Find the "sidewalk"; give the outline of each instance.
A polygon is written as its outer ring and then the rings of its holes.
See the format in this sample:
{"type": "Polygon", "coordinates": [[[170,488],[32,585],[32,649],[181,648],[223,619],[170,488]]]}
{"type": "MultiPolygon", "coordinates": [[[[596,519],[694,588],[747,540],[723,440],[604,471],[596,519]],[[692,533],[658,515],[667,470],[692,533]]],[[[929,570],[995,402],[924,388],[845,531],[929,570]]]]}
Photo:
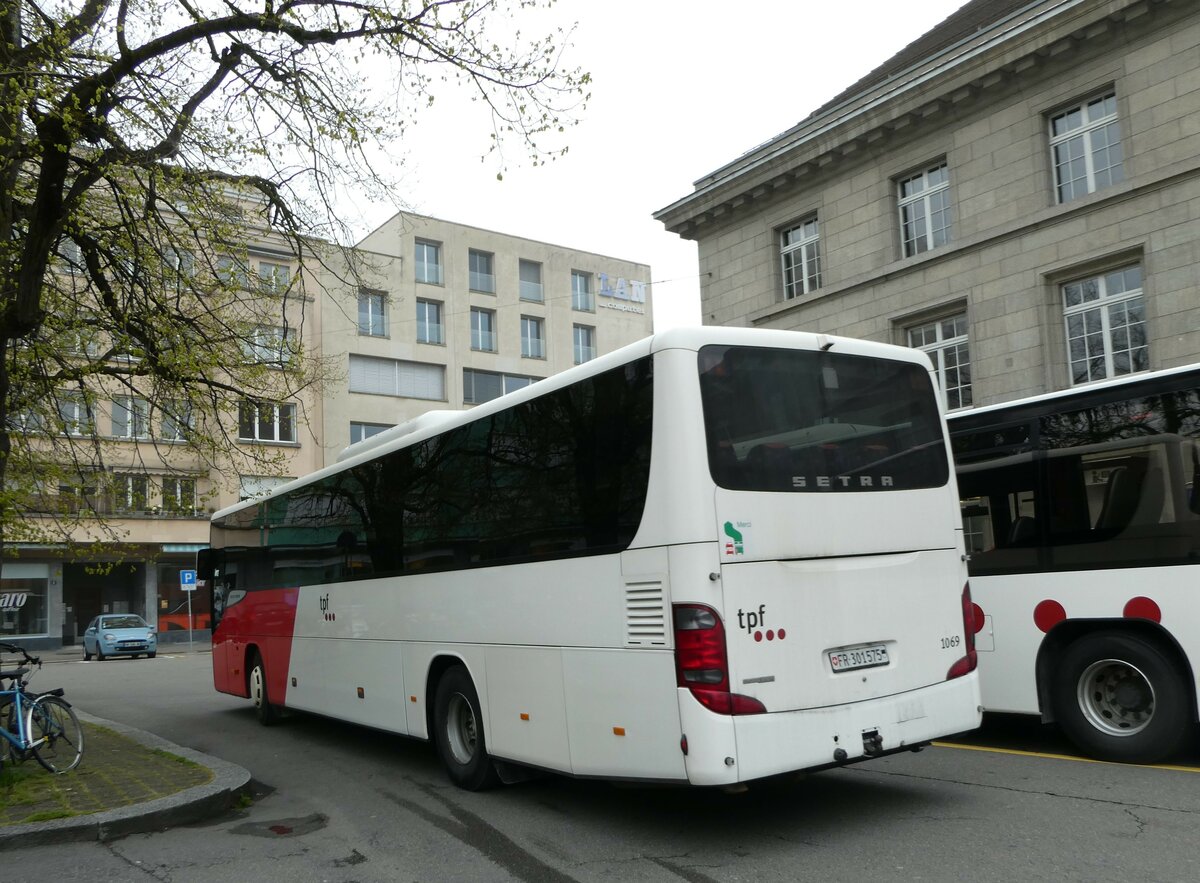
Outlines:
{"type": "MultiPolygon", "coordinates": [[[[211,817],[235,805],[247,788],[251,777],[244,768],[165,740],[147,732],[75,710],[84,728],[84,752],[80,766],[58,777],[45,772],[33,757],[18,765],[5,765],[0,774],[0,851],[57,842],[113,839],[134,833],[147,832],[211,817]]],[[[77,649],[42,653],[44,661],[81,652],[77,649]]]]}

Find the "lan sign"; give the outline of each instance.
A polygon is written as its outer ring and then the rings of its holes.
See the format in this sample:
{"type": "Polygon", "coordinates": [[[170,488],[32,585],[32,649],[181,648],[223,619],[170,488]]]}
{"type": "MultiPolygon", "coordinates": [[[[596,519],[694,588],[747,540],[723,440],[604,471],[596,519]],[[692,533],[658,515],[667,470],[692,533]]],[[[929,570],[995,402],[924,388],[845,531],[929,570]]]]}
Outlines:
{"type": "Polygon", "coordinates": [[[616,301],[624,301],[628,303],[603,303],[601,307],[642,314],[646,313],[644,307],[634,306],[634,304],[646,304],[646,282],[627,280],[621,277],[611,277],[606,273],[598,273],[599,289],[598,294],[602,297],[610,298],[616,301]]]}

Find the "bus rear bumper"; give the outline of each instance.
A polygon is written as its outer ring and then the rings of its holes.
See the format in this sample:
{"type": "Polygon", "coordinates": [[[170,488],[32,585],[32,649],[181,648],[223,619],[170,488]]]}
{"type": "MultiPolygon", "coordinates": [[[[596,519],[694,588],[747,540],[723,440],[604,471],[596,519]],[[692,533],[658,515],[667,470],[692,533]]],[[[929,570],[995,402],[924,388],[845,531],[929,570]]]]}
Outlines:
{"type": "Polygon", "coordinates": [[[795,771],[852,763],[883,754],[921,746],[937,738],[977,728],[981,721],[978,672],[929,687],[877,699],[822,708],[724,718],[728,728],[714,727],[716,715],[700,706],[686,691],[681,691],[681,719],[690,745],[686,765],[689,782],[696,785],[728,785],[795,771]],[[709,739],[696,738],[707,732],[709,739]]]}

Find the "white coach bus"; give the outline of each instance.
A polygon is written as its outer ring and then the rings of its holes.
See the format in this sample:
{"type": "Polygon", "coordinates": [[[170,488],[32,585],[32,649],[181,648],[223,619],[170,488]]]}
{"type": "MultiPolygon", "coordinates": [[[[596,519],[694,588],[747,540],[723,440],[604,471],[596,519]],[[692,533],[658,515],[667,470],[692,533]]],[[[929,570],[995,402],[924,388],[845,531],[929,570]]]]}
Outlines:
{"type": "Polygon", "coordinates": [[[950,423],[970,559],[971,582],[981,628],[977,637],[984,710],[1036,714],[1054,722],[1083,750],[1101,759],[1149,763],[1166,758],[1184,745],[1197,718],[1197,667],[1200,652],[1200,365],[1139,375],[951,415],[950,423]]]}
{"type": "Polygon", "coordinates": [[[471,790],[520,777],[526,766],[577,776],[729,786],[790,771],[839,765],[920,746],[979,725],[979,693],[962,529],[944,422],[927,357],[914,350],[834,337],[770,330],[698,328],[670,330],[465,412],[430,414],[347,449],[338,463],[260,498],[216,513],[199,575],[213,590],[215,687],[251,699],[265,722],[287,707],[434,741],[453,782],[471,790]]]}

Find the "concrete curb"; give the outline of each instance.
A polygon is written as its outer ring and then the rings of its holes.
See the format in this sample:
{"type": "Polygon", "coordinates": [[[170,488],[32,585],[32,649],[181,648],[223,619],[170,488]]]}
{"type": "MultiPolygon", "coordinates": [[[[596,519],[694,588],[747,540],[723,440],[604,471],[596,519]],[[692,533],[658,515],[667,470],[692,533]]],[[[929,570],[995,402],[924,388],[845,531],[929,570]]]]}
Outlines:
{"type": "Polygon", "coordinates": [[[246,769],[192,749],[177,745],[150,733],[119,723],[95,717],[75,708],[80,721],[108,728],[151,749],[159,749],[189,760],[209,769],[213,775],[212,781],[162,798],[82,816],[0,828],[0,852],[16,847],[87,841],[106,841],[137,833],[143,833],[209,818],[230,808],[249,785],[250,775],[246,769]]]}

